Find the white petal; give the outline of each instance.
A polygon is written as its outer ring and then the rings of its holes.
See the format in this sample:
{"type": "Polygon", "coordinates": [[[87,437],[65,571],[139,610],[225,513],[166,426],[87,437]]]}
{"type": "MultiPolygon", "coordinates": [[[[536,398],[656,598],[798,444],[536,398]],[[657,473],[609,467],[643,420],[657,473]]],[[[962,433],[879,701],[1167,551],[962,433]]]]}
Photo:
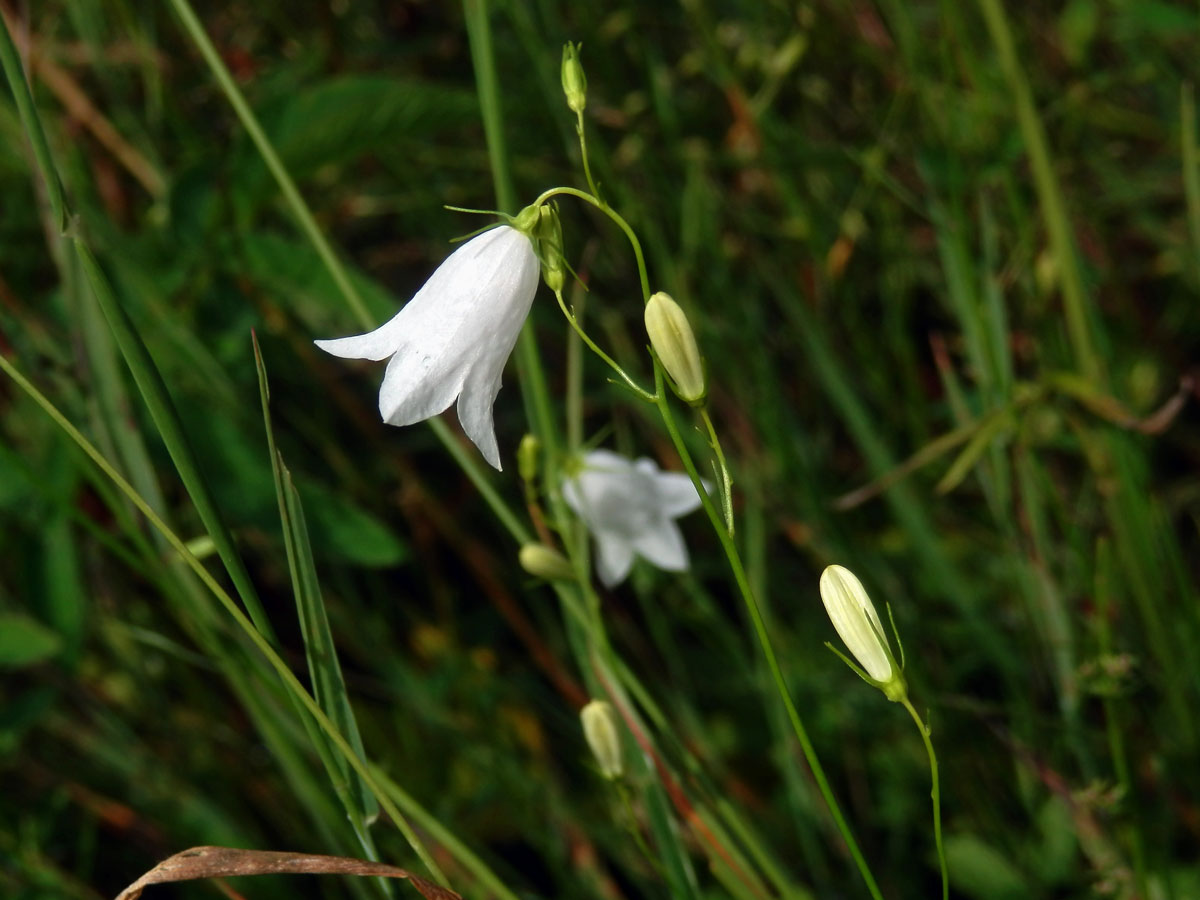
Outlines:
{"type": "Polygon", "coordinates": [[[688,555],[682,535],[677,525],[669,519],[664,519],[654,528],[648,528],[636,535],[633,541],[633,547],[639,555],[659,568],[668,571],[678,572],[687,571],[689,564],[688,555]]]}
{"type": "Polygon", "coordinates": [[[836,630],[847,647],[870,676],[877,681],[886,682],[893,676],[892,665],[883,647],[890,647],[875,608],[859,579],[850,571],[839,565],[830,565],[822,573],[819,584],[822,600],[836,630]]]}
{"type": "Polygon", "coordinates": [[[489,382],[489,373],[477,367],[469,374],[458,399],[457,414],[465,433],[478,448],[488,463],[498,470],[502,469],[493,421],[493,404],[501,386],[499,371],[489,382]]]}
{"type": "Polygon", "coordinates": [[[393,319],[371,333],[317,343],[320,348],[337,356],[376,359],[392,356],[380,390],[379,405],[382,418],[392,425],[409,425],[445,411],[459,397],[459,417],[467,434],[493,466],[501,468],[492,420],[492,406],[500,386],[501,373],[527,316],[537,285],[539,266],[529,237],[508,226],[500,226],[473,238],[448,257],[411,300],[393,319]]]}
{"type": "Polygon", "coordinates": [[[596,549],[596,573],[603,585],[608,588],[615,587],[627,577],[632,567],[634,550],[630,543],[621,537],[597,533],[595,537],[596,549]]]}
{"type": "Polygon", "coordinates": [[[499,470],[501,465],[494,429],[492,407],[500,389],[503,369],[514,347],[529,311],[537,287],[539,266],[528,237],[504,225],[507,233],[495,242],[489,252],[504,252],[507,266],[495,272],[490,282],[482,286],[477,306],[459,336],[467,373],[458,404],[458,415],[464,431],[477,446],[490,464],[499,470]]]}
{"type": "Polygon", "coordinates": [[[434,356],[433,347],[445,347],[462,323],[466,306],[483,284],[495,280],[511,250],[518,249],[514,236],[529,246],[529,238],[507,226],[501,226],[482,234],[462,245],[441,264],[412,299],[393,318],[372,332],[338,339],[314,341],[319,348],[338,357],[381,360],[418,341],[434,356]]]}
{"type": "Polygon", "coordinates": [[[317,347],[330,354],[343,358],[380,360],[390,356],[397,351],[405,327],[403,318],[407,306],[390,320],[372,332],[336,339],[314,341],[317,347]]]}
{"type": "Polygon", "coordinates": [[[439,414],[448,408],[460,392],[467,373],[461,366],[447,371],[441,361],[416,348],[397,353],[389,362],[379,393],[379,411],[384,422],[397,426],[411,425],[439,414]]]}
{"type": "MultiPolygon", "coordinates": [[[[655,476],[655,486],[660,507],[664,515],[674,518],[690,513],[701,506],[701,499],[689,475],[677,472],[664,472],[655,476]]],[[[703,482],[706,489],[711,488],[707,482],[703,482]]]]}

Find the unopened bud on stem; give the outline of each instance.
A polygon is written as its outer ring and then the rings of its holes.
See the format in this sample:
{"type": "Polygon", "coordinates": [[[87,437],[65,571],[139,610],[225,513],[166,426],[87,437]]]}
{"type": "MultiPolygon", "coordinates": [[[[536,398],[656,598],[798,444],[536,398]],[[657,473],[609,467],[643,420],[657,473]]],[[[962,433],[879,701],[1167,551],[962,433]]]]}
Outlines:
{"type": "Polygon", "coordinates": [[[623,773],[623,757],[616,713],[610,703],[600,700],[591,700],[581,711],[580,716],[586,740],[604,777],[610,780],[618,779],[623,773]]]}
{"type": "Polygon", "coordinates": [[[890,700],[899,701],[906,695],[907,690],[904,678],[896,662],[874,606],[858,578],[843,566],[831,565],[826,568],[820,579],[820,591],[823,603],[841,639],[861,666],[866,680],[883,691],[890,700]]]}
{"type": "Polygon", "coordinates": [[[525,571],[536,577],[548,580],[571,580],[575,578],[575,573],[569,561],[560,553],[541,543],[526,543],[519,549],[519,563],[525,571]]]}
{"type": "Polygon", "coordinates": [[[578,56],[581,45],[568,42],[563,49],[561,76],[563,89],[569,108],[577,114],[582,112],[586,105],[586,93],[587,87],[585,74],[578,56]]]}
{"type": "Polygon", "coordinates": [[[706,374],[692,328],[682,308],[666,292],[657,292],[650,297],[644,312],[646,329],[652,347],[673,383],[674,390],[681,399],[694,406],[702,405],[707,393],[706,374]]]}

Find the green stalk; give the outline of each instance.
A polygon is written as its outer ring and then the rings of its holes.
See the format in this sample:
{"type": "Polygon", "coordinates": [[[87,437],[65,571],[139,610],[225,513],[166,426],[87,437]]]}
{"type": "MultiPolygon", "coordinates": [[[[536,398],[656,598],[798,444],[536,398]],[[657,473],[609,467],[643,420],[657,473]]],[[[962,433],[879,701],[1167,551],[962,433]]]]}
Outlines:
{"type": "Polygon", "coordinates": [[[360,296],[350,280],[343,266],[315,220],[286,168],[276,152],[224,62],[219,55],[187,0],[171,0],[185,30],[201,54],[221,89],[251,138],[297,219],[298,223],[324,263],[356,318],[366,327],[375,327],[372,318],[360,296]]]}
{"type": "Polygon", "coordinates": [[[872,897],[876,900],[882,900],[882,895],[871,870],[835,797],[790,693],[736,546],[723,519],[723,515],[704,489],[701,477],[675,422],[666,394],[661,364],[655,359],[655,377],[658,408],[671,439],[696,489],[728,561],[737,586],[789,720],[822,796],[872,897]]]}
{"type": "Polygon", "coordinates": [[[949,900],[949,879],[942,835],[940,803],[940,787],[937,758],[930,737],[930,730],[920,718],[907,696],[903,696],[901,702],[916,724],[924,743],[929,759],[932,785],[931,792],[936,850],[939,861],[942,883],[942,899],[949,900]]]}
{"type": "Polygon", "coordinates": [[[6,23],[0,18],[0,64],[3,68],[13,94],[22,121],[31,144],[35,159],[47,189],[47,195],[55,225],[60,234],[65,234],[68,228],[69,212],[64,196],[63,187],[53,160],[44,131],[41,126],[24,71],[6,23]]]}
{"type": "Polygon", "coordinates": [[[1030,160],[1036,189],[1052,247],[1059,265],[1068,334],[1077,366],[1082,374],[1098,383],[1103,381],[1103,365],[1092,344],[1089,301],[1083,281],[1071,226],[1062,192],[1054,171],[1045,133],[1027,80],[1016,52],[1012,34],[1001,0],[978,0],[1013,98],[1019,126],[1030,160]]]}
{"type": "MultiPolygon", "coordinates": [[[[736,546],[731,535],[732,529],[704,489],[702,478],[675,422],[666,394],[663,368],[655,358],[655,401],[673,443],[696,489],[706,513],[712,523],[727,559],[789,720],[823,798],[872,897],[876,900],[883,900],[878,885],[838,804],[788,689],[759,608],[736,546]]],[[[536,202],[541,203],[556,195],[565,194],[588,202],[609,216],[627,236],[636,258],[644,302],[648,302],[650,295],[648,275],[641,246],[631,227],[622,216],[598,198],[574,188],[560,187],[543,192],[536,202]]]]}

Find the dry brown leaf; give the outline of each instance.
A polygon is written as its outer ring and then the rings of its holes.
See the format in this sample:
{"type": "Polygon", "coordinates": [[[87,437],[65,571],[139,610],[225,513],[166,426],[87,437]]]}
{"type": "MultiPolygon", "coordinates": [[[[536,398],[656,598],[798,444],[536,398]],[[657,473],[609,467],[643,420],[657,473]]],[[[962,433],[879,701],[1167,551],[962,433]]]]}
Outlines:
{"type": "Polygon", "coordinates": [[[145,887],[154,884],[211,878],[281,874],[329,874],[407,879],[426,900],[462,900],[460,895],[395,866],[353,858],[280,851],[263,851],[211,846],[201,846],[180,852],[159,863],[122,892],[115,900],[138,900],[145,887]]]}

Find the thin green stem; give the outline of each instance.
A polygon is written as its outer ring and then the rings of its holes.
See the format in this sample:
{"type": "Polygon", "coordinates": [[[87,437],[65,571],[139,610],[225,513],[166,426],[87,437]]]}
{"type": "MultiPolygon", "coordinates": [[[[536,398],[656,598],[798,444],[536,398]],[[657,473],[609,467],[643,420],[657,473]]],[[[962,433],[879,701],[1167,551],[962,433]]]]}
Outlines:
{"type": "Polygon", "coordinates": [[[589,337],[579,324],[575,316],[567,305],[560,291],[555,291],[556,297],[560,308],[576,334],[589,348],[615,371],[630,389],[642,399],[651,402],[655,402],[656,396],[638,385],[625,371],[622,367],[618,364],[589,337]]]}
{"type": "MultiPolygon", "coordinates": [[[[702,479],[674,420],[666,394],[663,369],[658,360],[654,359],[656,403],[669,434],[700,497],[704,509],[713,525],[726,556],[792,727],[824,800],[871,895],[876,900],[883,900],[877,883],[848,823],[842,813],[790,694],[760,611],[732,536],[732,527],[713,503],[703,485],[702,479]]],[[[558,187],[543,192],[534,203],[540,204],[559,194],[572,196],[591,204],[609,216],[625,234],[631,244],[637,263],[644,302],[648,302],[650,295],[648,274],[639,240],[626,220],[600,199],[574,188],[558,187]]]]}
{"type": "Polygon", "coordinates": [[[221,58],[187,0],[171,0],[185,30],[201,54],[221,89],[251,138],[279,187],[305,235],[313,245],[354,314],[365,328],[375,324],[361,297],[351,282],[345,269],[318,225],[290,175],[261,126],[224,62],[221,58]]]}
{"type": "Polygon", "coordinates": [[[35,159],[47,189],[47,195],[55,225],[61,235],[65,233],[69,223],[69,210],[65,200],[63,187],[51,155],[45,133],[37,114],[21,62],[5,21],[0,16],[0,60],[14,97],[20,117],[25,126],[25,131],[30,141],[35,159]]]}
{"type": "Polygon", "coordinates": [[[188,548],[186,544],[103,455],[6,357],[0,355],[0,366],[92,460],[98,467],[127,497],[216,598],[260,652],[290,692],[316,721],[348,763],[363,780],[431,874],[442,884],[446,884],[446,878],[408,821],[375,779],[369,767],[355,751],[265,637],[220,584],[188,548]]]}
{"type": "Polygon", "coordinates": [[[735,524],[732,501],[732,479],[719,437],[708,411],[707,407],[702,407],[700,413],[708,434],[710,446],[714,453],[721,487],[722,506],[728,535],[732,538],[735,533],[735,524]]]}
{"type": "Polygon", "coordinates": [[[704,488],[701,477],[678,428],[665,393],[663,369],[656,359],[655,372],[658,408],[671,439],[695,487],[728,561],[737,586],[789,720],[821,794],[873,899],[883,900],[878,885],[848,823],[843,815],[792,698],[773,647],[760,609],[754,595],[738,551],[718,509],[704,488]]]}
{"type": "Polygon", "coordinates": [[[931,796],[933,811],[934,834],[942,881],[942,899],[948,900],[949,892],[949,882],[947,865],[944,851],[941,824],[939,771],[937,760],[930,736],[930,730],[921,719],[906,695],[900,701],[910,715],[917,726],[928,754],[931,776],[931,796]]]}
{"type": "Polygon", "coordinates": [[[567,187],[557,187],[545,191],[534,201],[534,205],[539,205],[558,195],[566,195],[575,197],[592,205],[607,215],[625,234],[633,249],[637,264],[644,303],[649,301],[650,294],[648,273],[640,243],[628,222],[605,202],[594,195],[575,188],[567,187]]]}
{"type": "Polygon", "coordinates": [[[586,135],[583,112],[581,109],[577,114],[577,132],[580,144],[582,163],[586,180],[590,191],[595,197],[599,198],[599,192],[591,173],[586,141],[586,135]]]}
{"type": "Polygon", "coordinates": [[[1029,157],[1038,196],[1051,244],[1058,262],[1068,334],[1076,362],[1082,374],[1096,382],[1102,382],[1103,364],[1093,345],[1089,319],[1089,301],[1083,280],[1065,201],[1055,173],[1044,129],[1029,85],[1017,54],[1013,37],[1001,0],[979,0],[979,4],[1009,86],[1023,140],[1029,157]]]}

